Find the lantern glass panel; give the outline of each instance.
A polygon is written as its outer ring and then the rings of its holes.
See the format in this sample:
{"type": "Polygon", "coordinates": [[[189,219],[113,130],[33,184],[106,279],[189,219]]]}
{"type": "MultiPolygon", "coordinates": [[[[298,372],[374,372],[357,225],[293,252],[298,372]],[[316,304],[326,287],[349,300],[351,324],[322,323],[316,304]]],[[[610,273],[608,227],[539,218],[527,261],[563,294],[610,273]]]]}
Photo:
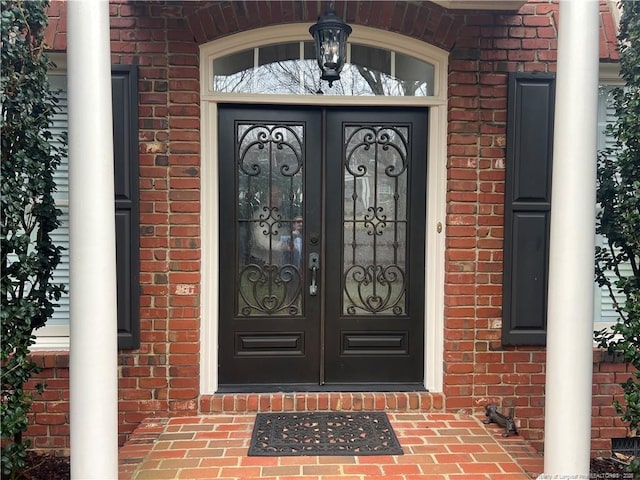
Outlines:
{"type": "Polygon", "coordinates": [[[320,51],[322,62],[321,68],[337,69],[343,65],[345,53],[344,49],[343,32],[339,29],[326,29],[319,32],[320,44],[320,51]]]}

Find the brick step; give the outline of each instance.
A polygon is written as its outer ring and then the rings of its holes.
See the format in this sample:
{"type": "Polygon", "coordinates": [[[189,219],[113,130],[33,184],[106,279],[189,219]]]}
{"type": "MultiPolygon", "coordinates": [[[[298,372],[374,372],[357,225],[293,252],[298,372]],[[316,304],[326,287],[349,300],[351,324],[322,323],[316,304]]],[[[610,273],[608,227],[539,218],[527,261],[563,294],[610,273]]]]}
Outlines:
{"type": "Polygon", "coordinates": [[[275,412],[318,411],[392,411],[402,412],[413,411],[425,411],[440,412],[445,410],[444,397],[442,393],[419,392],[274,392],[270,393],[228,393],[200,396],[200,414],[218,413],[275,412]]]}

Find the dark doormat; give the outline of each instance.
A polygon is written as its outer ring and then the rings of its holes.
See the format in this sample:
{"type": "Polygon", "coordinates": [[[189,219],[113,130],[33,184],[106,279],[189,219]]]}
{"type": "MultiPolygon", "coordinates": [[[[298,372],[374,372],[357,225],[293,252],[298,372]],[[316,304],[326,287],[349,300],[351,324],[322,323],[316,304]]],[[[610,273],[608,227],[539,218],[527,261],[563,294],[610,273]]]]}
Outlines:
{"type": "Polygon", "coordinates": [[[259,413],[256,417],[248,456],[328,456],[343,455],[347,456],[364,455],[403,455],[403,451],[387,417],[385,412],[356,412],[352,413],[330,412],[299,412],[297,413],[259,413]]]}

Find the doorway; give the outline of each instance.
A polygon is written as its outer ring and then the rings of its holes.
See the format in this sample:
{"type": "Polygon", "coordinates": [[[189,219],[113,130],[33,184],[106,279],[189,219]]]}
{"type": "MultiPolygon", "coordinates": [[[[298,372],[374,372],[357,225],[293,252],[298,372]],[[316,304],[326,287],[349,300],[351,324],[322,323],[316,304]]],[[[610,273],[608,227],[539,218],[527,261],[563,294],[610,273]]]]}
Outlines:
{"type": "Polygon", "coordinates": [[[424,373],[424,279],[427,109],[319,107],[258,107],[219,105],[219,114],[220,236],[219,384],[220,391],[288,389],[422,389],[424,373]]]}

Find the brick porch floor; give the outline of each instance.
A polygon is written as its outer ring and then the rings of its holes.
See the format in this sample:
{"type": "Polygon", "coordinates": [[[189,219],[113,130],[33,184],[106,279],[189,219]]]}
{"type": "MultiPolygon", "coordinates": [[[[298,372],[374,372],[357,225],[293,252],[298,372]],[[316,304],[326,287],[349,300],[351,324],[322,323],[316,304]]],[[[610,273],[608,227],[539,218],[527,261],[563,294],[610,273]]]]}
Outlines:
{"type": "Polygon", "coordinates": [[[222,413],[191,417],[148,419],[139,426],[128,441],[120,450],[120,480],[207,479],[255,479],[272,480],[315,479],[322,480],[334,478],[366,480],[457,479],[528,480],[540,474],[543,469],[542,457],[520,436],[503,438],[499,426],[484,426],[478,418],[462,414],[440,413],[414,411],[388,412],[388,416],[404,451],[403,456],[358,456],[246,457],[256,413],[222,413]]]}

